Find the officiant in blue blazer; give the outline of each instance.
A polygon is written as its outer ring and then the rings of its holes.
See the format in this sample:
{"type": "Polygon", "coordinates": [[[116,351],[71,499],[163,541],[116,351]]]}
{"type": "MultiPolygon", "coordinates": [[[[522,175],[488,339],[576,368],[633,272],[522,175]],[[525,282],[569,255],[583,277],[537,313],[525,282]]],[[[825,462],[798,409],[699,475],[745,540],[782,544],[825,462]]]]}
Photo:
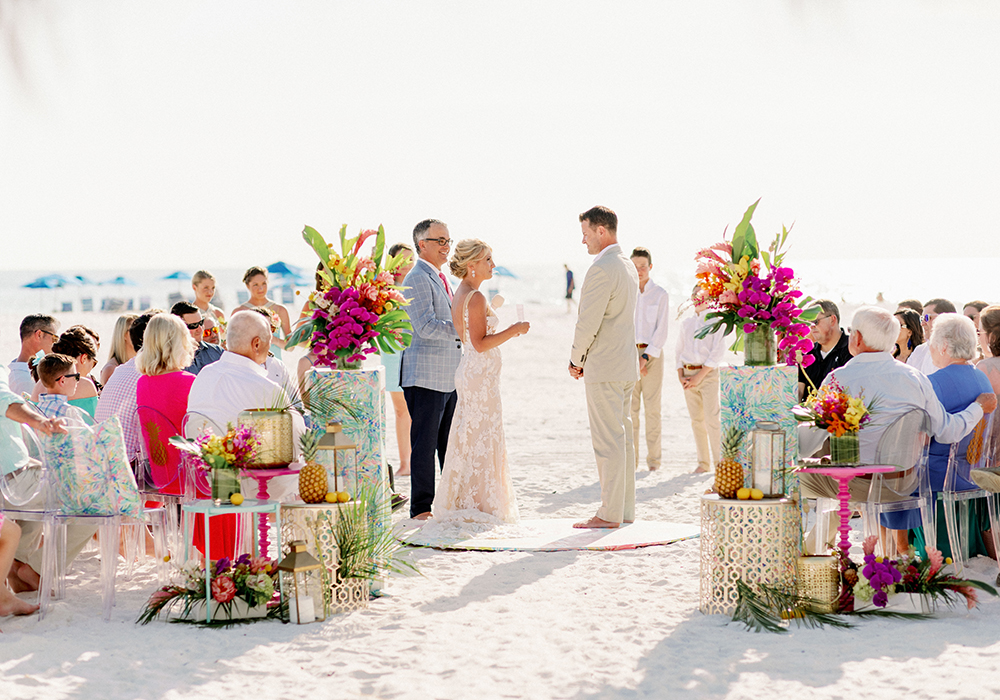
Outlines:
{"type": "Polygon", "coordinates": [[[449,230],[443,222],[428,218],[414,226],[413,237],[418,256],[417,262],[404,279],[404,294],[410,303],[406,308],[412,327],[412,341],[402,354],[400,383],[411,419],[411,485],[410,514],[412,518],[423,519],[430,517],[435,493],[435,452],[438,460],[438,468],[443,469],[452,419],[456,405],[455,374],[462,355],[462,346],[452,321],[451,308],[452,290],[441,268],[447,260],[451,244],[449,230]]]}

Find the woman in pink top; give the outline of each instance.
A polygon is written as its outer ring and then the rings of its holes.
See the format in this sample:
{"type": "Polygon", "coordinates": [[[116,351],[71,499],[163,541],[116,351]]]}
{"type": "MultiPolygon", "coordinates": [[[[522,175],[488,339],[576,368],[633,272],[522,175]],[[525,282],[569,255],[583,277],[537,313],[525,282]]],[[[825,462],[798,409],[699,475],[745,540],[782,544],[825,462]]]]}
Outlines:
{"type": "MultiPolygon", "coordinates": [[[[171,495],[184,495],[184,486],[180,452],[168,442],[170,437],[179,434],[188,404],[188,396],[196,375],[183,371],[193,360],[195,345],[185,324],[180,318],[171,314],[161,313],[151,319],[145,330],[142,348],[136,357],[136,367],[141,375],[137,384],[136,395],[140,424],[149,462],[146,478],[158,492],[171,495]]],[[[232,557],[235,551],[237,525],[235,516],[219,516],[213,521],[211,551],[211,558],[232,557]]],[[[204,551],[204,531],[200,516],[196,516],[193,543],[199,550],[204,551]]],[[[197,497],[206,498],[211,494],[199,492],[197,497]]]]}

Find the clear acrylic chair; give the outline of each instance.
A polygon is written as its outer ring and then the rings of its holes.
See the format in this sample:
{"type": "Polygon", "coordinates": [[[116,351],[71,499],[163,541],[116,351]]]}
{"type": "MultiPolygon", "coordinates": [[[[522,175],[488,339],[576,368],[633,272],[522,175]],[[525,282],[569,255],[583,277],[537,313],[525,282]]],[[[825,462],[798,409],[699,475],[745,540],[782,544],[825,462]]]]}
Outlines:
{"type": "MultiPolygon", "coordinates": [[[[66,498],[66,484],[60,482],[51,459],[50,450],[43,447],[43,441],[27,426],[21,425],[22,441],[25,451],[13,470],[0,479],[0,485],[5,501],[5,514],[16,520],[42,523],[42,566],[39,589],[39,619],[48,612],[51,600],[65,598],[65,569],[67,545],[67,526],[72,523],[89,523],[98,525],[100,545],[103,618],[109,621],[114,603],[114,591],[121,517],[117,514],[84,514],[75,511],[66,498]]],[[[103,477],[94,479],[89,485],[93,491],[109,493],[112,488],[110,477],[106,472],[103,477]]],[[[83,427],[69,429],[69,433],[90,430],[83,427]]]]}
{"type": "Polygon", "coordinates": [[[878,536],[882,554],[888,556],[895,555],[895,540],[883,537],[879,526],[882,513],[919,509],[925,540],[929,547],[936,547],[936,515],[934,499],[930,487],[928,467],[928,452],[931,439],[929,416],[921,409],[914,409],[894,420],[882,435],[876,449],[875,464],[895,466],[895,471],[873,475],[867,501],[861,504],[864,515],[864,529],[866,538],[872,535],[878,536]]]}
{"type": "Polygon", "coordinates": [[[952,443],[942,491],[938,494],[943,508],[952,558],[957,574],[961,577],[969,552],[970,501],[985,499],[994,549],[994,553],[1000,550],[1000,529],[995,495],[976,486],[971,479],[972,470],[986,469],[996,465],[999,434],[994,428],[994,413],[985,415],[974,431],[957,443],[952,443]]]}

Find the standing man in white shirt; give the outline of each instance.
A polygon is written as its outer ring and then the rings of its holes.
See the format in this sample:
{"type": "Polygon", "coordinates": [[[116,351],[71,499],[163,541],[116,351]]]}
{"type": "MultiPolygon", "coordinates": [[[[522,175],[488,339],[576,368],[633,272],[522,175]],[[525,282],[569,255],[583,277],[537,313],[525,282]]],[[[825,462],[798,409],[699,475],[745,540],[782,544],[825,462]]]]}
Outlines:
{"type": "Polygon", "coordinates": [[[706,324],[707,302],[695,306],[695,315],[682,321],[681,330],[676,349],[676,366],[678,378],[682,386],[689,413],[696,444],[698,464],[695,473],[708,473],[719,460],[721,445],[720,391],[719,366],[725,351],[725,335],[720,332],[711,333],[701,340],[695,336],[706,324]]]}
{"type": "Polygon", "coordinates": [[[640,406],[645,404],[645,426],[647,450],[647,467],[651,472],[660,468],[662,456],[661,429],[661,393],[663,378],[663,362],[662,351],[667,339],[669,316],[669,296],[665,290],[650,279],[652,266],[650,250],[637,246],[631,253],[631,260],[637,271],[639,283],[639,292],[635,313],[636,343],[639,356],[639,378],[634,387],[631,400],[631,416],[635,449],[635,464],[638,468],[640,426],[639,422],[640,406]]]}

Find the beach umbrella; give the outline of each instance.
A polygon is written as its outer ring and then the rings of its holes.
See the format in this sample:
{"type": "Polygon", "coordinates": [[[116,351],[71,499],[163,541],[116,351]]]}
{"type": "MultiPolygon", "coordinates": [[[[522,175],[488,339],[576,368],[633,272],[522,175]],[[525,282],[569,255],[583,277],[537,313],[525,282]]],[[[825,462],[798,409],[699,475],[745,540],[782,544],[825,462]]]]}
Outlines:
{"type": "Polygon", "coordinates": [[[49,275],[42,276],[22,286],[26,288],[41,289],[53,289],[82,284],[74,278],[70,278],[58,273],[54,273],[49,275]]]}
{"type": "Polygon", "coordinates": [[[303,268],[286,263],[282,261],[278,261],[267,266],[267,270],[268,272],[276,275],[297,278],[301,276],[303,271],[303,268]]]}
{"type": "Polygon", "coordinates": [[[96,283],[87,277],[83,275],[76,275],[72,278],[76,280],[82,285],[93,285],[96,283]]]}
{"type": "Polygon", "coordinates": [[[192,280],[192,275],[184,271],[177,271],[163,277],[162,279],[167,280],[192,280]]]}
{"type": "Polygon", "coordinates": [[[118,276],[114,278],[101,283],[103,285],[126,286],[138,286],[138,283],[131,279],[123,276],[118,276]]]}
{"type": "Polygon", "coordinates": [[[505,267],[501,266],[496,266],[493,271],[495,276],[508,277],[515,279],[519,279],[519,276],[514,273],[505,267]]]}

